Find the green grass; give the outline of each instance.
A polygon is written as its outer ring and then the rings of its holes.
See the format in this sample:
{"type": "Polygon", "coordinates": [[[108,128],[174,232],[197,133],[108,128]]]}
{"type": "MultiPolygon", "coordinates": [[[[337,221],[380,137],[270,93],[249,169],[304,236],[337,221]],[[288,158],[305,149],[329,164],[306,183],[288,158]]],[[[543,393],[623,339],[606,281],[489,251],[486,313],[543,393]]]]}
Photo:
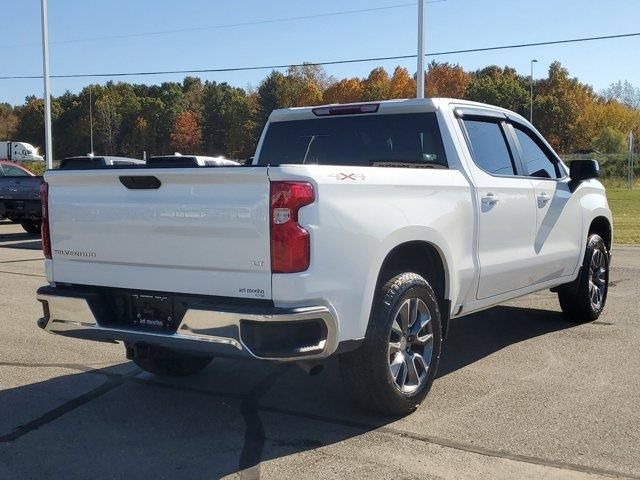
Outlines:
{"type": "Polygon", "coordinates": [[[608,202],[613,214],[614,226],[614,243],[635,244],[640,244],[640,189],[635,189],[631,190],[619,188],[607,189],[608,202]]]}

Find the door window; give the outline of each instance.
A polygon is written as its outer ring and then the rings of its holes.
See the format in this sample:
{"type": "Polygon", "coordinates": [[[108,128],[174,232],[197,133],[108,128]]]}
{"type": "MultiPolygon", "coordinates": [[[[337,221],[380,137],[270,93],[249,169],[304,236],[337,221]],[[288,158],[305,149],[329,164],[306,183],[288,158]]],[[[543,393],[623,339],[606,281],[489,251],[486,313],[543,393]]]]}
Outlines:
{"type": "Polygon", "coordinates": [[[534,177],[543,178],[555,179],[560,177],[556,162],[552,161],[547,154],[534,140],[527,132],[514,125],[514,129],[521,149],[522,162],[526,175],[534,177]]]}
{"type": "Polygon", "coordinates": [[[501,125],[499,123],[477,120],[464,120],[464,125],[466,129],[474,161],[480,168],[488,173],[495,175],[516,175],[515,167],[505,139],[501,125]]]}

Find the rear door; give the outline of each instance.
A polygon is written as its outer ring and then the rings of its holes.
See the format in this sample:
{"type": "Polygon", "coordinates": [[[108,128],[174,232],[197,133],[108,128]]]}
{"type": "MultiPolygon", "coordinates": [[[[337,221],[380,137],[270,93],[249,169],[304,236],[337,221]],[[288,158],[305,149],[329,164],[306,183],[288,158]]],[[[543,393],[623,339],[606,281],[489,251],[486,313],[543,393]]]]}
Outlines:
{"type": "Polygon", "coordinates": [[[256,298],[271,298],[270,250],[268,217],[269,199],[269,182],[266,168],[219,168],[117,169],[46,172],[46,179],[49,184],[49,208],[53,261],[53,278],[55,282],[231,297],[256,298]]]}
{"type": "Polygon", "coordinates": [[[506,117],[498,112],[475,110],[459,114],[473,162],[470,166],[476,188],[479,215],[478,234],[478,258],[480,266],[480,275],[476,299],[484,299],[531,285],[532,279],[528,269],[534,258],[533,246],[536,224],[536,212],[534,206],[534,191],[529,179],[519,175],[519,165],[513,151],[514,147],[506,128],[506,117]]]}

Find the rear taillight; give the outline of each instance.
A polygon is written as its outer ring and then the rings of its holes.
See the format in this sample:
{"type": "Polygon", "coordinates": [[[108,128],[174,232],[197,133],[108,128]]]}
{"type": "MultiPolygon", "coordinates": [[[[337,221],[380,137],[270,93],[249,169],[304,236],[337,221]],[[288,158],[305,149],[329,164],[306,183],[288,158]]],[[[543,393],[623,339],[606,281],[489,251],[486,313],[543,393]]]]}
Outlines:
{"type": "Polygon", "coordinates": [[[44,181],[40,187],[40,196],[42,212],[41,237],[42,243],[42,247],[45,258],[52,259],[51,251],[51,247],[49,223],[48,194],[48,184],[44,181]]]}
{"type": "Polygon", "coordinates": [[[301,207],[310,204],[314,201],[314,190],[312,184],[305,182],[271,182],[270,232],[271,236],[271,267],[273,273],[289,273],[305,271],[310,265],[310,242],[309,233],[298,224],[298,212],[301,207]]]}

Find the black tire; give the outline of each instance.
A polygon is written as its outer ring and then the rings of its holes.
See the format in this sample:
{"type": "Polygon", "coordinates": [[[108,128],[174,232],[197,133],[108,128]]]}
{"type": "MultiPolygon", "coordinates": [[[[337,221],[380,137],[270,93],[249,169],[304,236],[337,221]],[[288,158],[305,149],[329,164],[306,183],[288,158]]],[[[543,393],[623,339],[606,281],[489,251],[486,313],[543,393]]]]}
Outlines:
{"type": "Polygon", "coordinates": [[[133,358],[135,364],[145,371],[159,376],[178,377],[188,376],[199,372],[206,368],[213,359],[213,357],[191,355],[166,349],[160,349],[150,352],[145,358],[133,358]]]}
{"type": "Polygon", "coordinates": [[[32,220],[21,220],[20,223],[23,229],[28,233],[34,235],[40,235],[41,233],[41,222],[36,221],[32,220]]]}
{"type": "MultiPolygon", "coordinates": [[[[345,386],[352,394],[357,403],[364,408],[388,416],[405,415],[414,411],[428,394],[436,374],[441,352],[442,335],[441,318],[435,293],[427,281],[421,276],[415,273],[401,273],[388,280],[376,293],[369,323],[364,342],[358,349],[340,356],[340,367],[345,386]],[[430,315],[430,330],[432,335],[431,356],[427,369],[422,369],[423,382],[418,381],[414,391],[406,392],[397,382],[403,368],[412,369],[406,365],[414,365],[413,372],[417,372],[415,360],[400,367],[398,377],[394,378],[391,364],[399,353],[415,355],[410,349],[414,346],[409,344],[411,336],[401,337],[397,345],[403,345],[402,338],[409,349],[402,353],[399,348],[393,353],[390,343],[397,331],[396,319],[404,305],[413,298],[418,299],[427,308],[430,315]],[[392,334],[392,326],[396,327],[392,334]]],[[[419,337],[421,330],[412,337],[419,337]]],[[[407,379],[405,371],[405,381],[400,381],[403,385],[407,379]]]]}
{"type": "Polygon", "coordinates": [[[558,294],[560,305],[563,312],[572,322],[583,323],[596,320],[602,312],[605,306],[608,292],[609,270],[609,258],[605,244],[602,238],[596,234],[592,234],[588,238],[585,254],[580,275],[574,285],[559,289],[558,294]],[[592,263],[597,257],[597,263],[602,265],[602,269],[594,270],[592,263]],[[595,299],[600,301],[594,301],[592,297],[594,286],[598,289],[595,299]]]}

